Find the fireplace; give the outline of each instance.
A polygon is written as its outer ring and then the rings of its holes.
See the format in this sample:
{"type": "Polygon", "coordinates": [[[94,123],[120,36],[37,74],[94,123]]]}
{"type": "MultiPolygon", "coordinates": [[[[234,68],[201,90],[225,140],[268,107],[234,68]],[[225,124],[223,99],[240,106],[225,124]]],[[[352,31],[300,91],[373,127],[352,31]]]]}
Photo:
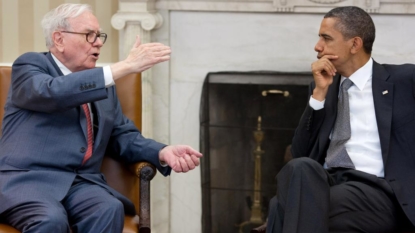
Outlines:
{"type": "Polygon", "coordinates": [[[286,157],[290,157],[289,148],[294,132],[308,99],[308,85],[312,79],[312,75],[307,73],[256,72],[219,72],[208,74],[203,85],[200,114],[200,130],[201,150],[204,156],[201,162],[202,182],[202,228],[204,233],[216,233],[249,232],[250,228],[260,224],[265,220],[268,212],[268,201],[276,194],[275,176],[285,163],[286,157]],[[261,150],[259,163],[255,164],[255,155],[259,145],[261,150]],[[254,210],[255,200],[259,205],[259,209],[254,210]],[[256,141],[253,134],[256,130],[257,136],[256,141]],[[259,180],[259,187],[253,184],[259,180]],[[258,132],[264,137],[258,138],[258,132]],[[256,190],[258,197],[253,196],[256,190]]]}

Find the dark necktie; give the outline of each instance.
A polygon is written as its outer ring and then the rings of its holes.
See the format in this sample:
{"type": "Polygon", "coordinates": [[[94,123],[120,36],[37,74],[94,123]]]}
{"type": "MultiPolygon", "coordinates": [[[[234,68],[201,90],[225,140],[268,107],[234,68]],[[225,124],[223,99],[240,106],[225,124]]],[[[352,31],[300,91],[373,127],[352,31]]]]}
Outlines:
{"type": "Polygon", "coordinates": [[[82,107],[86,116],[87,126],[87,148],[82,164],[86,164],[84,163],[92,156],[93,144],[93,134],[91,116],[90,111],[88,105],[89,104],[83,104],[82,107]]]}
{"type": "Polygon", "coordinates": [[[353,85],[353,82],[347,78],[341,83],[341,91],[338,100],[337,112],[337,116],[332,135],[332,138],[327,152],[326,163],[328,167],[332,167],[355,168],[355,167],[348,154],[345,148],[345,143],[350,139],[351,135],[350,121],[349,102],[348,94],[347,90],[353,85]]]}

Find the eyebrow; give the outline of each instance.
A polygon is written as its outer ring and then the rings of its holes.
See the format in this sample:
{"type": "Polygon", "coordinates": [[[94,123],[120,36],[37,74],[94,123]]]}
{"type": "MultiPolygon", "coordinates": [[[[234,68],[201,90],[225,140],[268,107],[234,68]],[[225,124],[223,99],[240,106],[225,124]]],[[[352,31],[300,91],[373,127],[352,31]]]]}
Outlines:
{"type": "Polygon", "coordinates": [[[323,34],[319,34],[319,37],[329,38],[332,39],[332,37],[330,35],[322,33],[323,34]]]}
{"type": "Polygon", "coordinates": [[[101,33],[102,32],[102,28],[101,28],[97,31],[96,31],[92,29],[87,29],[88,33],[89,32],[101,33]]]}

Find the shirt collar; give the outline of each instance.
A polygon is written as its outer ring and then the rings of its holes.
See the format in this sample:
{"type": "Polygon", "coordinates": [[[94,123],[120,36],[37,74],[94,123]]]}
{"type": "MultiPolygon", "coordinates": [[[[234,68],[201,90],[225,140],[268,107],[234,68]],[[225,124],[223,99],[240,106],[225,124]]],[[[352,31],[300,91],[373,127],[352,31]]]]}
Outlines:
{"type": "MultiPolygon", "coordinates": [[[[372,58],[370,58],[367,63],[351,75],[349,78],[354,84],[355,86],[359,88],[359,90],[363,90],[364,87],[368,80],[369,80],[372,78],[373,68],[373,62],[372,58]]],[[[341,78],[341,82],[342,81],[347,77],[342,76],[341,78]]]]}
{"type": "Polygon", "coordinates": [[[62,64],[64,63],[61,63],[51,52],[51,55],[53,59],[61,71],[64,75],[67,75],[72,73],[67,67],[62,64]]]}

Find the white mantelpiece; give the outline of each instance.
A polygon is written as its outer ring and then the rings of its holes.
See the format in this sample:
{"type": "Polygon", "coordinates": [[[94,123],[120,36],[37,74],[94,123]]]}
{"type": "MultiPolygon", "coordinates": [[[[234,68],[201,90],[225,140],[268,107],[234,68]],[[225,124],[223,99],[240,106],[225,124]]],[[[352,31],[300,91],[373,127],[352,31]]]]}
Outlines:
{"type": "MultiPolygon", "coordinates": [[[[130,0],[120,1],[120,8],[127,5],[121,3],[146,3],[144,9],[156,18],[161,14],[163,22],[159,29],[151,29],[151,41],[164,43],[172,48],[171,61],[153,66],[150,90],[143,99],[151,99],[152,109],[145,112],[152,121],[152,134],[156,140],[170,144],[187,144],[199,150],[199,107],[203,82],[208,72],[223,71],[241,71],[262,70],[285,71],[310,71],[310,65],[316,58],[314,46],[318,38],[318,31],[323,14],[335,6],[357,5],[370,12],[376,25],[377,35],[372,55],[376,61],[382,63],[415,63],[415,57],[415,30],[411,30],[415,24],[415,0],[238,0],[160,0],[156,1],[130,0]]],[[[200,169],[184,174],[172,174],[169,179],[157,175],[152,183],[152,233],[201,233],[201,192],[200,169]]],[[[129,44],[125,26],[121,31],[124,37],[120,42],[127,49],[129,44]]],[[[136,8],[129,4],[127,10],[131,12],[136,8]]]]}
{"type": "Polygon", "coordinates": [[[156,5],[158,9],[180,10],[191,11],[218,11],[241,12],[284,12],[307,13],[324,13],[334,7],[341,6],[357,6],[371,13],[390,14],[415,14],[415,0],[199,0],[159,0],[156,5]]]}

